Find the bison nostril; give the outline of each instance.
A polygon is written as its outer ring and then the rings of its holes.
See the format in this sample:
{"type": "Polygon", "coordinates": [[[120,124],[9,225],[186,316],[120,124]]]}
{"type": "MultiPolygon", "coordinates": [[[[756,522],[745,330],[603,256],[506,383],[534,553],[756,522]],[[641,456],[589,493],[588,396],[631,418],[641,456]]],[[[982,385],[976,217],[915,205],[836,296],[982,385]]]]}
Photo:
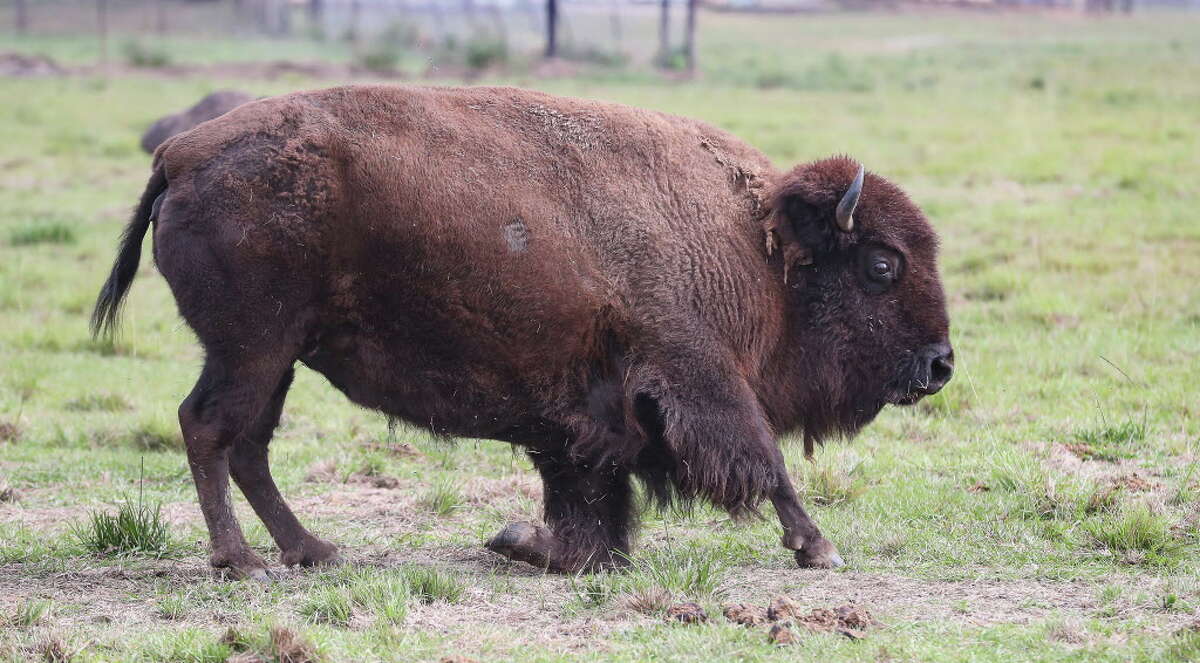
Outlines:
{"type": "Polygon", "coordinates": [[[920,353],[925,362],[924,380],[917,382],[921,394],[930,395],[937,393],[951,378],[953,371],[953,352],[948,343],[937,343],[924,347],[920,353]]]}
{"type": "Polygon", "coordinates": [[[930,366],[931,386],[942,386],[950,380],[953,372],[953,364],[947,355],[934,357],[930,366]]]}

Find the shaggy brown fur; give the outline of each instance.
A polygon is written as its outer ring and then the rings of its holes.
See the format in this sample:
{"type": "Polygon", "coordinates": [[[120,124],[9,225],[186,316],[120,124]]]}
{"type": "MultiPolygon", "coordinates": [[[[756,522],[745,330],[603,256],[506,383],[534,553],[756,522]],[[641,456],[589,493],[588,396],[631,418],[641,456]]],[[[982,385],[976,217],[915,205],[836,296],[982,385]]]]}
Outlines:
{"type": "Polygon", "coordinates": [[[203,122],[220,116],[236,107],[254,99],[254,96],[235,90],[222,90],[208,94],[195,104],[187,109],[178,113],[162,117],[149,127],[142,137],[141,148],[152,155],[158,146],[174,135],[191,129],[203,122]]]}
{"type": "Polygon", "coordinates": [[[635,521],[630,478],[639,477],[657,498],[704,498],[737,515],[772,499],[785,531],[783,541],[802,566],[834,567],[841,558],[800,507],[776,442],[776,432],[801,431],[810,439],[857,431],[887,403],[911,403],[949,380],[948,322],[935,263],[936,237],[918,208],[888,181],[868,173],[850,233],[838,229],[833,212],[859,168],[843,156],[776,172],[761,154],[722,131],[697,121],[626,107],[507,88],[345,87],[254,101],[165,143],[157,153],[152,176],[96,307],[95,330],[109,329],[136,270],[140,240],[153,220],[155,261],[207,353],[202,376],[179,410],[188,456],[212,540],[214,565],[265,578],[267,565],[247,547],[228,500],[228,476],[233,477],[281,547],[283,563],[308,565],[331,560],[336,548],[302,528],[271,481],[266,451],[298,360],[324,375],[353,401],[444,435],[492,438],[523,446],[544,478],[545,524],[513,523],[487,545],[509,557],[564,572],[621,563],[635,521]]]}

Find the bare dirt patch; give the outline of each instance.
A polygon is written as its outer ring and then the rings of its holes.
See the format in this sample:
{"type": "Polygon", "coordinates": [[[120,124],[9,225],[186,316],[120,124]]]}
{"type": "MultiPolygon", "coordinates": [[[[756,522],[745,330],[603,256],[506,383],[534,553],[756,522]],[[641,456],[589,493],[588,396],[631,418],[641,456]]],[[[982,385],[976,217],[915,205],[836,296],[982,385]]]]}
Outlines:
{"type": "MultiPolygon", "coordinates": [[[[1123,597],[1168,590],[1171,578],[1112,578],[1103,582],[1085,581],[1058,581],[1033,579],[940,581],[877,573],[798,571],[782,574],[744,568],[725,580],[733,599],[752,604],[763,597],[783,594],[789,597],[788,615],[804,615],[815,609],[831,605],[869,606],[883,623],[935,621],[985,626],[995,624],[1030,624],[1058,615],[1092,616],[1103,606],[1098,596],[1105,585],[1124,587],[1123,597]]],[[[1118,599],[1116,607],[1124,619],[1136,614],[1152,618],[1158,628],[1176,627],[1193,618],[1187,614],[1157,612],[1126,599],[1118,599]]]]}

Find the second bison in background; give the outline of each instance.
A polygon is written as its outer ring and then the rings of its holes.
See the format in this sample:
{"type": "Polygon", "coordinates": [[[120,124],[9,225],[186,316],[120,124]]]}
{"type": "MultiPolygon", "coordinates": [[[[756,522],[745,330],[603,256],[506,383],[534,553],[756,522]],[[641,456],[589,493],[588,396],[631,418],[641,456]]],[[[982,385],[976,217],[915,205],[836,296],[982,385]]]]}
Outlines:
{"type": "Polygon", "coordinates": [[[887,404],[910,404],[944,386],[953,370],[946,309],[936,264],[936,235],[921,212],[898,187],[841,156],[777,172],[759,152],[705,123],[650,111],[507,88],[369,87],[304,92],[248,103],[163,145],[95,311],[94,329],[110,329],[138,266],[141,239],[153,221],[155,261],[206,352],[201,378],[178,412],[212,547],[212,565],[265,579],[268,565],[247,545],[231,506],[227,481],[231,474],[280,547],[284,564],[312,565],[336,559],[336,547],[303,528],[271,479],[266,453],[298,360],[324,375],[353,401],[442,435],[497,439],[525,447],[544,482],[544,524],[512,523],[486,544],[492,551],[545,568],[569,572],[623,564],[636,518],[631,479],[640,479],[659,500],[701,498],[738,515],[770,499],[783,527],[783,542],[803,567],[837,567],[841,557],[806,514],[792,485],[775,435],[795,430],[809,441],[858,431],[887,404]]]}
{"type": "Polygon", "coordinates": [[[175,135],[191,129],[203,122],[216,118],[255,98],[247,93],[233,90],[224,90],[211,93],[186,110],[159,119],[142,135],[141,148],[152,155],[160,144],[175,135]]]}

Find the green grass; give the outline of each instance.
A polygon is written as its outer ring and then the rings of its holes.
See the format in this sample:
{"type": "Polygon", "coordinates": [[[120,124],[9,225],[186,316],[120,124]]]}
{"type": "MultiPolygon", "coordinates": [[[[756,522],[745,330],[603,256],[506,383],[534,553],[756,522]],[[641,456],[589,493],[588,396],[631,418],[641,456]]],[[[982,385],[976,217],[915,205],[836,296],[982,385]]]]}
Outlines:
{"type": "Polygon", "coordinates": [[[451,480],[442,480],[433,485],[422,498],[422,504],[434,514],[443,516],[449,514],[454,510],[460,507],[462,502],[462,496],[451,480]]]}
{"type": "Polygon", "coordinates": [[[124,554],[165,555],[172,549],[171,531],[161,515],[161,507],[142,504],[140,500],[137,504],[127,501],[119,505],[115,514],[104,511],[93,511],[85,522],[72,527],[72,531],[79,542],[86,550],[99,555],[108,556],[124,554]]]}
{"type": "Polygon", "coordinates": [[[12,627],[29,628],[43,623],[51,617],[54,607],[53,601],[47,600],[29,599],[19,604],[13,613],[6,621],[6,625],[12,627]]]}
{"type": "MultiPolygon", "coordinates": [[[[1181,545],[1171,531],[1169,521],[1161,515],[1155,513],[1144,505],[1136,505],[1085,524],[1085,530],[1098,546],[1114,553],[1142,553],[1152,561],[1160,561],[1180,552],[1181,545]]],[[[1125,559],[1142,560],[1140,556],[1129,557],[1125,559]]]]}
{"type": "MultiPolygon", "coordinates": [[[[0,80],[5,112],[0,130],[0,482],[21,499],[0,504],[0,574],[8,591],[0,620],[37,623],[29,629],[0,627],[0,661],[63,651],[82,661],[221,661],[239,651],[276,661],[289,636],[270,627],[286,623],[328,661],[437,661],[452,654],[487,660],[708,660],[953,661],[1181,661],[1195,659],[1200,638],[1179,628],[1198,617],[1200,566],[1200,418],[1195,375],[1200,353],[1200,187],[1200,128],[1200,15],[1146,12],[1127,19],[948,13],[701,17],[701,79],[685,83],[618,66],[581,77],[540,80],[518,70],[523,46],[513,41],[508,82],[698,117],[743,137],[780,165],[846,152],[905,187],[937,226],[956,355],[955,381],[914,408],[887,410],[854,441],[830,443],[809,465],[798,440],[787,440],[788,465],[810,513],[849,563],[844,575],[795,570],[771,508],[743,524],[702,505],[690,512],[646,512],[628,571],[563,578],[504,563],[479,548],[507,522],[540,517],[539,479],[527,460],[500,443],[469,440],[447,445],[349,404],[320,377],[300,366],[271,453],[276,480],[302,520],[321,536],[344,546],[346,569],[284,571],[270,588],[211,578],[206,538],[176,422],[176,409],[195,381],[203,356],[146,252],[117,340],[90,341],[86,318],[150,163],[136,142],[149,122],[223,86],[270,94],[343,82],[142,75],[0,80]],[[857,641],[813,635],[785,652],[767,643],[763,632],[723,623],[721,602],[766,602],[783,593],[818,608],[858,598],[889,625],[857,641]],[[699,600],[713,619],[703,626],[670,626],[660,613],[680,600],[699,600]],[[338,476],[394,477],[397,482],[306,481],[308,469],[320,461],[340,469],[338,476]],[[1136,472],[1156,486],[1148,492],[1112,488],[1111,479],[1136,472]],[[163,512],[128,504],[134,488],[163,512]]],[[[166,50],[175,64],[253,59],[326,59],[349,63],[362,55],[343,41],[179,37],[136,37],[146,49],[166,50]]],[[[96,60],[96,40],[2,35],[0,49],[45,52],[75,65],[96,60]]],[[[271,538],[235,490],[235,504],[252,546],[279,570],[271,538]]],[[[395,68],[422,67],[404,50],[395,68]]]]}
{"type": "Polygon", "coordinates": [[[465,583],[459,578],[434,568],[422,567],[410,567],[404,570],[402,577],[410,595],[417,600],[424,603],[431,603],[439,601],[450,603],[458,603],[462,598],[466,588],[465,583]]]}
{"type": "Polygon", "coordinates": [[[54,222],[20,227],[12,230],[9,235],[9,243],[15,247],[43,244],[73,244],[76,240],[75,231],[69,226],[62,223],[54,222]]]}
{"type": "Polygon", "coordinates": [[[353,615],[353,605],[349,593],[346,588],[338,586],[317,587],[309,593],[300,609],[300,614],[312,621],[318,623],[324,623],[343,627],[348,626],[353,615]]]}
{"type": "Polygon", "coordinates": [[[1138,452],[1139,443],[1145,440],[1147,432],[1145,422],[1127,419],[1119,423],[1082,430],[1075,434],[1076,439],[1087,446],[1082,455],[1088,458],[1096,458],[1102,460],[1114,460],[1134,457],[1138,452]]]}

